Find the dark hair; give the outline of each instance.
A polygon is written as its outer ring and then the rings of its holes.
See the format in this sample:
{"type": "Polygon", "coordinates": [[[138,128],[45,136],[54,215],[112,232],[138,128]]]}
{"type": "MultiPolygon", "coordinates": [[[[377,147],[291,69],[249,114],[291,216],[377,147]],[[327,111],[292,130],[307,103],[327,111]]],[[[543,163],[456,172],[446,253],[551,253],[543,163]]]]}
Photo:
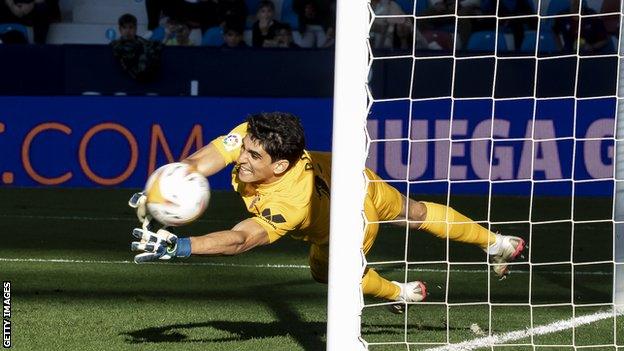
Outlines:
{"type": "Polygon", "coordinates": [[[128,24],[132,24],[136,26],[137,24],[137,19],[134,15],[126,13],[127,14],[122,15],[118,20],[118,24],[120,27],[128,24]]]}
{"type": "Polygon", "coordinates": [[[263,8],[266,7],[267,7],[274,11],[275,9],[275,5],[272,1],[268,0],[264,0],[260,2],[258,6],[258,11],[263,8]]]}
{"type": "Polygon", "coordinates": [[[226,34],[231,31],[236,33],[240,35],[243,35],[244,31],[245,30],[238,25],[234,23],[228,22],[226,22],[224,27],[223,29],[223,33],[226,34]]]}
{"type": "Polygon", "coordinates": [[[298,117],[292,114],[283,112],[272,112],[270,113],[262,113],[251,115],[247,118],[248,125],[247,130],[252,140],[257,140],[271,158],[272,162],[284,159],[289,161],[292,166],[302,156],[305,146],[305,138],[303,128],[298,117]]]}

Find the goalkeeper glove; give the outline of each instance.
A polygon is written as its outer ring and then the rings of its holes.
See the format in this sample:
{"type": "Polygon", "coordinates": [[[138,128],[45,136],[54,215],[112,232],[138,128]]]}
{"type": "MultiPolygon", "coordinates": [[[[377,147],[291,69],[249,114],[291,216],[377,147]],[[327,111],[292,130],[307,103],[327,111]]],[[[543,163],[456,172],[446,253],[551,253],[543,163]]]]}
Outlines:
{"type": "Polygon", "coordinates": [[[156,233],[144,228],[135,228],[131,234],[140,241],[131,242],[131,251],[144,251],[138,254],[134,258],[134,263],[143,263],[158,260],[169,260],[175,257],[188,257],[191,253],[191,247],[190,238],[179,238],[174,234],[164,229],[159,229],[156,233]]]}
{"type": "Polygon", "coordinates": [[[130,207],[135,209],[137,218],[143,224],[143,228],[147,228],[151,219],[152,219],[147,210],[147,206],[146,204],[147,200],[147,196],[142,192],[134,193],[129,200],[128,204],[130,207]]]}

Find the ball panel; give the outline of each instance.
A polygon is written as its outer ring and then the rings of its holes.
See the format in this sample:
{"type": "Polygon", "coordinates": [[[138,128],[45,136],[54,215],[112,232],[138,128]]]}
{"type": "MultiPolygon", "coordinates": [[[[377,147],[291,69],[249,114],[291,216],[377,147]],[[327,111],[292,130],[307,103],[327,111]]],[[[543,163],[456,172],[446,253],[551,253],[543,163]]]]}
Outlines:
{"type": "Polygon", "coordinates": [[[208,181],[204,176],[193,171],[187,164],[181,163],[172,163],[159,168],[148,180],[145,191],[147,198],[147,208],[150,213],[156,220],[165,225],[172,226],[177,226],[189,223],[195,220],[201,216],[207,207],[210,196],[210,189],[208,181]]]}

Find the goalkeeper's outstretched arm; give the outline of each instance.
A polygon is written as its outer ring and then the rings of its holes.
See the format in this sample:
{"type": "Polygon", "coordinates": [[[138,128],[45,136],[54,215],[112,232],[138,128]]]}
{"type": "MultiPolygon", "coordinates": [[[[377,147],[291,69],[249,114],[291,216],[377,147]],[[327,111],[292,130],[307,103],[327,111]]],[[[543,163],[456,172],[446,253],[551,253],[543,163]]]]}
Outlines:
{"type": "Polygon", "coordinates": [[[181,162],[190,164],[196,171],[207,177],[217,173],[226,167],[227,163],[223,156],[212,143],[209,143],[181,162]]]}
{"type": "Polygon", "coordinates": [[[191,254],[196,255],[236,255],[247,251],[255,247],[266,245],[270,243],[268,234],[266,230],[254,220],[250,218],[239,223],[230,230],[215,232],[201,236],[190,238],[191,246],[191,254]]]}
{"type": "Polygon", "coordinates": [[[163,228],[154,233],[146,228],[137,228],[133,229],[133,236],[138,240],[131,243],[131,250],[141,252],[136,255],[134,261],[140,263],[158,260],[166,260],[176,257],[187,257],[191,255],[236,255],[247,251],[259,246],[270,244],[269,236],[266,230],[252,219],[246,219],[229,230],[210,233],[199,237],[179,237],[163,228]]]}

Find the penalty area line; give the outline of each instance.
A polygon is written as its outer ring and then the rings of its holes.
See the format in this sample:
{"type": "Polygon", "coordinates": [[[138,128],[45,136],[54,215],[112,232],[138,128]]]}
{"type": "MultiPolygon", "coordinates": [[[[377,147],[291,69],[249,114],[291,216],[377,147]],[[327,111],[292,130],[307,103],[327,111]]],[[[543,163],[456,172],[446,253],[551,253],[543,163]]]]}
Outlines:
{"type": "Polygon", "coordinates": [[[464,342],[427,349],[424,351],[465,351],[474,350],[480,348],[484,348],[499,344],[504,344],[509,342],[531,337],[531,335],[536,336],[558,332],[593,323],[604,319],[617,317],[624,314],[622,310],[617,312],[613,311],[605,311],[564,320],[560,320],[549,324],[523,330],[514,331],[502,334],[479,338],[464,342]]]}

